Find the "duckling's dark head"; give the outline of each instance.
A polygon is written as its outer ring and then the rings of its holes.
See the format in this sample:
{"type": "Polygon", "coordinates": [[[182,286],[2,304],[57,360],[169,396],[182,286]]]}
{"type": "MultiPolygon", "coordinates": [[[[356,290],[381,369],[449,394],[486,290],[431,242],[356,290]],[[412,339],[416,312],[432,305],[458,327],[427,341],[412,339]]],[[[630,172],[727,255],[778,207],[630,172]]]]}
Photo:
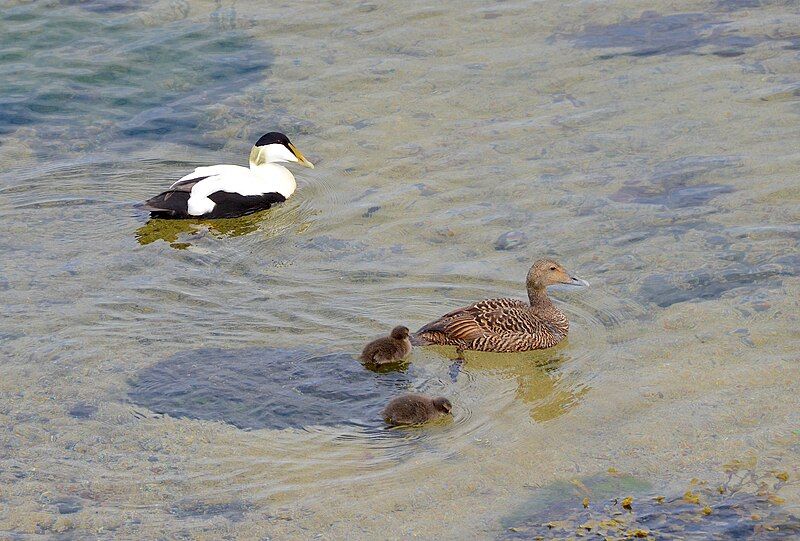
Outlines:
{"type": "Polygon", "coordinates": [[[542,290],[551,285],[557,284],[580,285],[588,285],[587,282],[569,274],[561,264],[551,259],[542,259],[535,262],[528,273],[526,282],[529,289],[542,290]]]}
{"type": "Polygon", "coordinates": [[[447,398],[443,397],[437,397],[433,399],[433,404],[436,409],[443,413],[448,414],[452,411],[452,406],[450,402],[447,398]]]}
{"type": "Polygon", "coordinates": [[[410,332],[408,328],[404,326],[397,326],[393,328],[390,334],[391,338],[398,340],[403,340],[409,337],[409,332],[410,332]]]}

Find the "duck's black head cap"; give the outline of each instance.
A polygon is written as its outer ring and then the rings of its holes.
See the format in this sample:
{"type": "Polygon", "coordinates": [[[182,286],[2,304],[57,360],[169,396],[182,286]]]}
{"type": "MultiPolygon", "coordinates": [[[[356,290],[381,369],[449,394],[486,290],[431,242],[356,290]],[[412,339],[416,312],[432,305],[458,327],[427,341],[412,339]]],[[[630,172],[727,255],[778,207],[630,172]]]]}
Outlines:
{"type": "Polygon", "coordinates": [[[290,142],[288,138],[285,134],[278,132],[269,132],[260,137],[258,141],[255,144],[256,147],[266,146],[272,144],[281,144],[288,147],[290,142]]]}

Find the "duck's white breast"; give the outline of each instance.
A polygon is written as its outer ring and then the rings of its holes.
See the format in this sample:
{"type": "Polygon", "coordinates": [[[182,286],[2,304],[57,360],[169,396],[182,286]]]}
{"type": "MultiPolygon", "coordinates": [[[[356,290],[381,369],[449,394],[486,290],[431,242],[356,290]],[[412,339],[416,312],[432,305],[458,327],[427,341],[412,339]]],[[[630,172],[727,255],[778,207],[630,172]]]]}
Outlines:
{"type": "Polygon", "coordinates": [[[193,187],[188,202],[188,213],[197,216],[211,212],[214,208],[215,204],[208,196],[220,191],[239,194],[245,196],[253,196],[276,192],[287,198],[294,192],[296,185],[294,178],[290,171],[284,167],[274,164],[265,164],[252,169],[233,165],[222,165],[198,168],[190,175],[183,178],[187,180],[203,176],[208,176],[193,187]]]}

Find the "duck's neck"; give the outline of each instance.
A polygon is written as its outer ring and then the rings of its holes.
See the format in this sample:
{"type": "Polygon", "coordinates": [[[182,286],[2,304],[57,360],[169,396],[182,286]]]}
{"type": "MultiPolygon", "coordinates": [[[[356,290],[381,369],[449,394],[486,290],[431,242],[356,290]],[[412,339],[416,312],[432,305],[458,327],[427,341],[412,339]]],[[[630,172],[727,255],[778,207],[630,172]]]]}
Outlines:
{"type": "Polygon", "coordinates": [[[279,193],[288,199],[293,194],[296,189],[296,182],[292,173],[286,168],[276,163],[271,163],[267,162],[257,163],[251,160],[250,163],[250,171],[262,181],[269,184],[269,190],[279,193]]]}
{"type": "Polygon", "coordinates": [[[546,292],[546,288],[536,288],[528,286],[528,292],[531,309],[541,319],[547,323],[549,328],[557,335],[561,337],[566,336],[569,329],[569,323],[565,315],[551,301],[546,292]]]}
{"type": "Polygon", "coordinates": [[[548,296],[545,287],[537,288],[539,287],[528,286],[528,292],[529,300],[531,307],[540,308],[549,308],[554,306],[548,296]]]}

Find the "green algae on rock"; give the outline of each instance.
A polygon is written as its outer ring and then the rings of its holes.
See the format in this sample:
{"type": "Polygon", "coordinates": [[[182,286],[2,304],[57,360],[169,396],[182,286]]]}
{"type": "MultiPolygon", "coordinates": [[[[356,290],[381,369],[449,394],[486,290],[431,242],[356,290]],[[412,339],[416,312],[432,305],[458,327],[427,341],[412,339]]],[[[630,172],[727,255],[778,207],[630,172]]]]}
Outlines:
{"type": "Polygon", "coordinates": [[[714,487],[703,481],[692,479],[685,493],[667,498],[653,493],[647,484],[629,475],[599,474],[569,483],[562,482],[545,487],[513,514],[503,520],[504,530],[499,539],[570,539],[592,535],[614,540],[641,538],[664,540],[709,539],[721,541],[734,538],[787,539],[800,535],[800,517],[780,507],[783,501],[776,493],[789,479],[785,472],[755,472],[755,461],[725,466],[730,478],[724,483],[714,487]],[[635,496],[621,496],[634,491],[635,496]],[[579,496],[589,493],[582,501],[579,496]]]}

